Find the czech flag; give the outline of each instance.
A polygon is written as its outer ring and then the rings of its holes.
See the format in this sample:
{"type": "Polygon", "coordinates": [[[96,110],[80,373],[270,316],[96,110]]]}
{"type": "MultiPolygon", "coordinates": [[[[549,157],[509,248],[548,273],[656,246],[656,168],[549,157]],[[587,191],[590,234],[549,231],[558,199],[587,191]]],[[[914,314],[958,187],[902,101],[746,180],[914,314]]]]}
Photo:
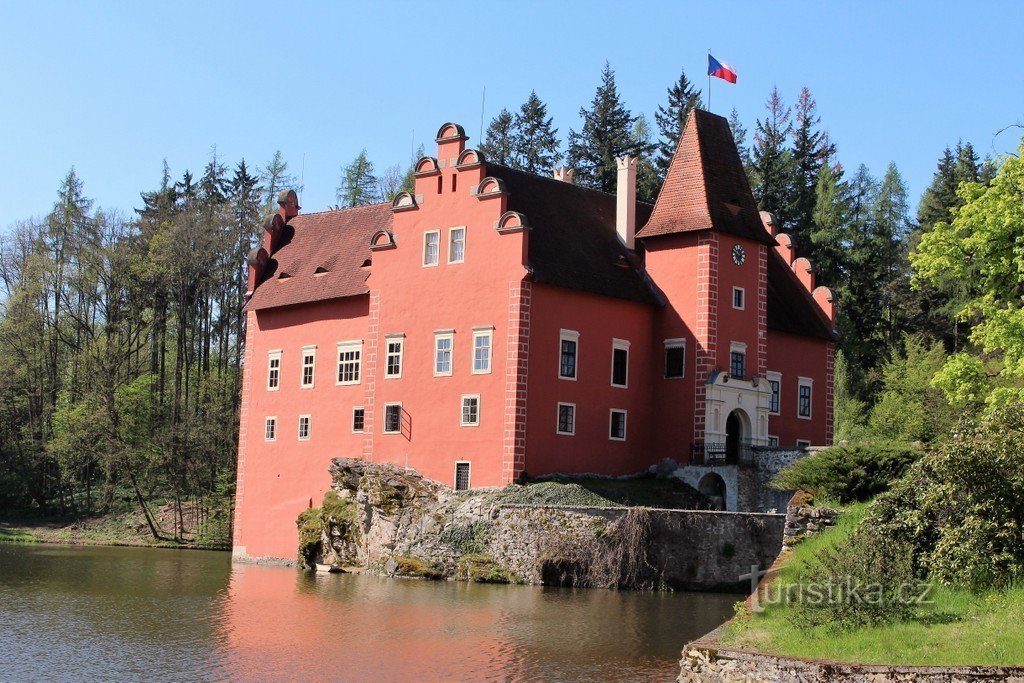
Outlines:
{"type": "Polygon", "coordinates": [[[717,77],[733,84],[737,82],[737,75],[735,70],[730,65],[718,61],[708,53],[708,75],[717,77]]]}

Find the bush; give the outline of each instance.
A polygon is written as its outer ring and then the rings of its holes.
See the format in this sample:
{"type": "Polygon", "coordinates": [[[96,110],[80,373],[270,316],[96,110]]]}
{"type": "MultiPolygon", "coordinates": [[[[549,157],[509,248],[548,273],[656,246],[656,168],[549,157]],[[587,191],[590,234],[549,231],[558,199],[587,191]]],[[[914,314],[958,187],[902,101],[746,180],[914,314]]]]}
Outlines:
{"type": "Polygon", "coordinates": [[[863,442],[847,445],[835,446],[815,453],[798,461],[778,474],[772,482],[772,487],[783,490],[807,490],[824,497],[836,499],[841,503],[866,501],[888,489],[891,483],[904,475],[909,468],[920,456],[920,451],[909,445],[890,442],[863,442]]]}

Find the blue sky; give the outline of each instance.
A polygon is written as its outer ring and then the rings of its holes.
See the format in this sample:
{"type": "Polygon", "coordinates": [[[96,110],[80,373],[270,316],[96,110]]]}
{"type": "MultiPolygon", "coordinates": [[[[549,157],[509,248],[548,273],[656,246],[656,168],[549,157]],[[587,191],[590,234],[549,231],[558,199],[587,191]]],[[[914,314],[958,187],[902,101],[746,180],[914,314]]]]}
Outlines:
{"type": "Polygon", "coordinates": [[[791,104],[804,84],[816,97],[822,119],[848,169],[864,162],[878,176],[894,160],[910,186],[913,207],[932,174],[942,147],[970,140],[982,154],[1013,151],[1020,140],[1020,128],[993,137],[998,129],[1024,120],[1024,13],[1018,2],[541,2],[476,2],[343,2],[5,3],[0,62],[6,66],[5,100],[0,109],[3,149],[0,182],[8,198],[0,211],[0,227],[50,210],[60,178],[74,165],[97,204],[127,212],[139,204],[138,193],[157,186],[164,157],[177,177],[187,168],[200,173],[214,144],[224,159],[262,165],[280,148],[294,172],[304,174],[303,210],[320,210],[333,203],[341,167],[365,147],[379,168],[408,161],[412,139],[430,146],[438,127],[448,119],[464,124],[473,146],[478,142],[482,91],[486,87],[486,119],[504,107],[517,107],[533,88],[546,101],[562,136],[579,126],[578,108],[591,100],[605,59],[611,63],[626,104],[650,117],[681,68],[706,89],[706,50],[737,68],[739,84],[713,83],[712,110],[726,115],[734,105],[751,132],[773,84],[791,104]]]}

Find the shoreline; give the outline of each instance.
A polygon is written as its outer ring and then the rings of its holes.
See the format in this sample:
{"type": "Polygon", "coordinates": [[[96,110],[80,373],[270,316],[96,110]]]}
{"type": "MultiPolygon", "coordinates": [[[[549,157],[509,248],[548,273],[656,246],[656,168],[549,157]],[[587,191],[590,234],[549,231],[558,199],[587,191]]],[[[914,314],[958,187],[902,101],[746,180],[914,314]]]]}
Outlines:
{"type": "Polygon", "coordinates": [[[72,519],[55,517],[39,518],[14,515],[0,517],[0,543],[122,547],[146,547],[185,550],[207,550],[231,553],[231,544],[214,542],[205,543],[192,540],[154,539],[146,527],[139,531],[138,524],[132,523],[133,512],[72,519]]]}

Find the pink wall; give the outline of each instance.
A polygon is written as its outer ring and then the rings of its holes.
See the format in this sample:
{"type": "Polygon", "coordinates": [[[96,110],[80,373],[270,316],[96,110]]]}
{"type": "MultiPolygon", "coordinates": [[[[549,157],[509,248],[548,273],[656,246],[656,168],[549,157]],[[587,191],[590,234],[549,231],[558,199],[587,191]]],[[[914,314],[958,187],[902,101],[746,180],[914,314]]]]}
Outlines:
{"type": "Polygon", "coordinates": [[[832,354],[828,344],[821,340],[793,335],[775,330],[768,330],[768,370],[781,373],[780,414],[769,416],[769,434],[778,437],[781,445],[793,445],[798,440],[808,440],[813,445],[830,445],[830,432],[828,428],[826,404],[830,398],[827,389],[829,360],[832,354]],[[799,376],[813,378],[812,403],[812,418],[808,420],[799,418],[797,412],[799,376]]]}

